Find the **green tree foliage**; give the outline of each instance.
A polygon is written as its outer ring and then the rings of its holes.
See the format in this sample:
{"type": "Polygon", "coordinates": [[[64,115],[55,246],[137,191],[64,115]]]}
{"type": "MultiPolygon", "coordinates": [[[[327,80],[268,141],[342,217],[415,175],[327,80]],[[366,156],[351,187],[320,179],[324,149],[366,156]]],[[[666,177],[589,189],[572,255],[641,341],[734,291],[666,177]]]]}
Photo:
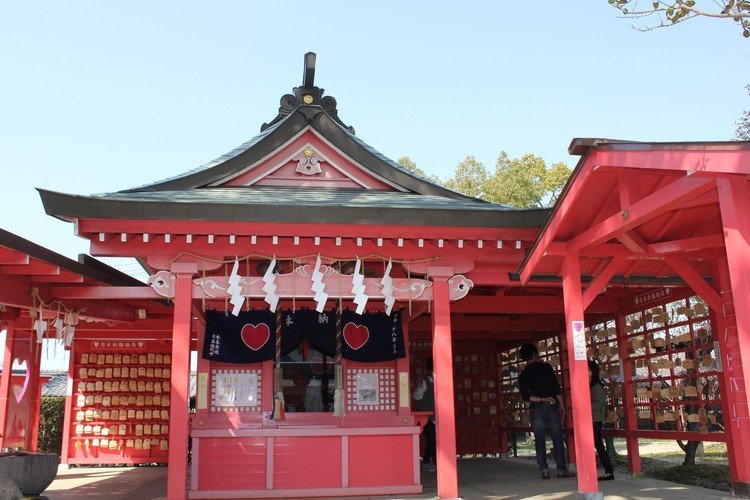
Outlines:
{"type": "Polygon", "coordinates": [[[41,414],[39,431],[37,445],[39,451],[50,452],[60,454],[61,450],[64,421],[65,397],[43,397],[41,401],[41,414]]]}
{"type": "Polygon", "coordinates": [[[649,31],[654,29],[674,25],[697,17],[725,19],[733,21],[739,26],[744,37],[750,37],[750,0],[702,0],[700,5],[694,0],[672,0],[668,1],[652,0],[641,1],[637,0],[608,0],[609,4],[621,11],[625,17],[641,19],[647,18],[657,20],[652,24],[634,28],[640,31],[649,31]]]}
{"type": "Polygon", "coordinates": [[[473,197],[482,197],[489,175],[486,167],[472,156],[467,156],[458,166],[453,176],[445,182],[445,187],[450,189],[473,197]]]}
{"type": "MultiPolygon", "coordinates": [[[[750,110],[744,110],[739,120],[736,122],[737,128],[735,132],[735,138],[738,140],[750,140],[750,110]]],[[[750,97],[750,83],[745,87],[750,97]]]]}
{"type": "Polygon", "coordinates": [[[498,158],[494,173],[490,173],[483,163],[472,156],[467,156],[457,167],[453,175],[443,183],[436,176],[427,174],[421,169],[407,156],[399,158],[398,163],[408,169],[450,189],[471,196],[494,202],[521,208],[542,208],[552,206],[555,202],[572,171],[562,162],[554,164],[548,168],[544,160],[532,154],[527,154],[520,158],[510,159],[506,152],[501,152],[498,158]]]}
{"type": "Polygon", "coordinates": [[[520,208],[541,208],[553,206],[572,171],[563,162],[555,163],[548,169],[543,158],[527,153],[520,158],[510,159],[506,152],[502,151],[498,157],[494,174],[485,182],[483,199],[520,208]]]}
{"type": "Polygon", "coordinates": [[[397,163],[411,171],[423,177],[436,184],[442,184],[437,176],[428,174],[422,169],[417,166],[416,162],[410,159],[410,157],[405,155],[398,159],[397,163]]]}

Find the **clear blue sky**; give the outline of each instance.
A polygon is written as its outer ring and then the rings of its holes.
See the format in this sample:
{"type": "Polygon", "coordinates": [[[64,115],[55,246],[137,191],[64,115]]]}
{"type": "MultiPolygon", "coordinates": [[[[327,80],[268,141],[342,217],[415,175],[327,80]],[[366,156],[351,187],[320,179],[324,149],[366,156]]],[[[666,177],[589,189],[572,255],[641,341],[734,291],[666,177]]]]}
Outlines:
{"type": "Polygon", "coordinates": [[[70,257],[87,250],[86,242],[73,236],[73,226],[45,216],[35,187],[81,194],[115,191],[175,175],[213,159],[258,133],[260,124],[275,117],[280,96],[301,83],[303,54],[309,50],[318,53],[316,83],[337,99],[341,118],[356,128],[358,136],[392,159],[407,154],[427,172],[446,178],[466,155],[474,155],[492,169],[500,149],[514,156],[532,152],[550,162],[576,163],[565,151],[572,137],[603,137],[650,141],[730,140],[741,111],[750,107],[744,87],[750,80],[750,44],[730,22],[701,20],[647,33],[637,32],[604,0],[557,2],[261,2],[239,1],[191,2],[42,1],[5,3],[0,21],[0,159],[3,175],[0,226],[70,257]]]}

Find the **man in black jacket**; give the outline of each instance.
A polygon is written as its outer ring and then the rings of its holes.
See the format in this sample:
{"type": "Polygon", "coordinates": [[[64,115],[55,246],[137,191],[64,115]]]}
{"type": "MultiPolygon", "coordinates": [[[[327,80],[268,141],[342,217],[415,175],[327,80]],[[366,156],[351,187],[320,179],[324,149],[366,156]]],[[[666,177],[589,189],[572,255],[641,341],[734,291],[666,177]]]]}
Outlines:
{"type": "Polygon", "coordinates": [[[546,439],[545,428],[549,429],[553,445],[558,477],[574,477],[575,473],[568,471],[567,466],[561,421],[564,411],[561,388],[551,365],[541,360],[537,347],[533,344],[527,343],[520,348],[521,359],[528,362],[519,376],[520,391],[522,398],[530,403],[530,418],[535,440],[535,448],[538,465],[544,479],[550,479],[550,474],[546,456],[546,439]]]}

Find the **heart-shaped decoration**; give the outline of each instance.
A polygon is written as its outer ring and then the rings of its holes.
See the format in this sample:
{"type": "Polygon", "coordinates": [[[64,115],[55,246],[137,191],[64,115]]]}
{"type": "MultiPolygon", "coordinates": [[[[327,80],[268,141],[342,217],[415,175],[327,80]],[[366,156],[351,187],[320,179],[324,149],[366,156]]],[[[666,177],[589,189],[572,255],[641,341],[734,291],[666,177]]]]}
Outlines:
{"type": "Polygon", "coordinates": [[[28,364],[25,360],[21,361],[20,359],[16,358],[13,362],[13,368],[25,371],[25,379],[23,385],[13,384],[12,388],[15,396],[16,402],[20,403],[24,396],[26,392],[30,378],[30,374],[28,368],[28,364]]]}
{"type": "Polygon", "coordinates": [[[241,336],[242,341],[251,349],[255,351],[259,350],[266,344],[270,337],[270,330],[267,324],[261,323],[256,325],[250,324],[246,324],[242,327],[241,336]]]}
{"type": "Polygon", "coordinates": [[[580,332],[582,330],[583,326],[583,322],[578,321],[574,321],[573,324],[573,326],[576,332],[580,332]]]}
{"type": "Polygon", "coordinates": [[[98,341],[94,341],[93,343],[92,341],[92,345],[95,349],[96,348],[99,346],[99,342],[98,341]]]}
{"type": "Polygon", "coordinates": [[[144,342],[139,342],[138,345],[139,348],[143,348],[145,344],[144,342]]]}
{"type": "Polygon", "coordinates": [[[349,322],[344,326],[343,333],[344,339],[349,346],[353,349],[356,350],[360,349],[363,345],[365,345],[369,338],[369,329],[363,325],[356,325],[355,323],[349,322]]]}

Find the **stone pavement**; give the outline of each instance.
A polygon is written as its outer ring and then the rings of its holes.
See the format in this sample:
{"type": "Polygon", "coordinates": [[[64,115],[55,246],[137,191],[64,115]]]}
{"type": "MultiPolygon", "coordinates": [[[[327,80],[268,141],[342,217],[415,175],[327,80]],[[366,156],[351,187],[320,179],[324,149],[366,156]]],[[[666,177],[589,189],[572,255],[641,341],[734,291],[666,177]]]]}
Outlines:
{"type": "MultiPolygon", "coordinates": [[[[459,495],[466,500],[524,499],[551,500],[572,498],[577,485],[575,478],[542,480],[533,461],[522,459],[487,459],[465,459],[459,461],[459,495]]],[[[57,478],[43,494],[51,500],[75,499],[128,500],[153,500],[166,498],[166,467],[74,468],[68,469],[61,466],[57,478]]],[[[599,484],[605,500],[700,499],[715,499],[730,498],[728,493],[651,479],[630,480],[619,474],[616,480],[599,484]]],[[[423,477],[424,494],[418,495],[408,495],[400,497],[369,497],[374,498],[388,498],[419,499],[436,498],[435,473],[424,472],[423,477]]]]}

